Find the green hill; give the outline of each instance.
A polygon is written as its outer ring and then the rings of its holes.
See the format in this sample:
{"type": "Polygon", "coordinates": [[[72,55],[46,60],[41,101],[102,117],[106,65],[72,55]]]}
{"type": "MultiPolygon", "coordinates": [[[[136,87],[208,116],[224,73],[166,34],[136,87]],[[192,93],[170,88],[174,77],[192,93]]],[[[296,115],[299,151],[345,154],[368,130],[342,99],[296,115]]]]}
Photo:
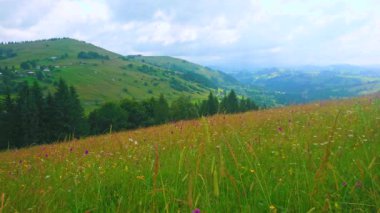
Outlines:
{"type": "Polygon", "coordinates": [[[31,81],[37,80],[47,90],[52,90],[58,79],[62,78],[72,85],[76,87],[80,96],[82,103],[86,109],[91,109],[105,102],[119,100],[125,98],[133,98],[139,100],[158,96],[162,92],[170,101],[181,95],[188,95],[196,99],[204,99],[210,90],[221,91],[234,88],[244,93],[244,89],[234,78],[222,73],[179,59],[167,57],[123,56],[82,41],[66,38],[4,44],[0,44],[0,64],[1,72],[0,94],[5,92],[6,83],[14,89],[17,82],[26,80],[31,81]]]}

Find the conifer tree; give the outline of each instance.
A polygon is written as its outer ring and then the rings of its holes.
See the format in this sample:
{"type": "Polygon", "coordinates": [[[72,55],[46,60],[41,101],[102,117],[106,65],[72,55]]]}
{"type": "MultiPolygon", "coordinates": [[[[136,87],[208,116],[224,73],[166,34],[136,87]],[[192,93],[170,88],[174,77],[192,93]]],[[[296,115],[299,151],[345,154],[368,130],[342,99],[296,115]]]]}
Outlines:
{"type": "Polygon", "coordinates": [[[214,114],[218,113],[219,103],[218,99],[214,96],[212,92],[211,91],[208,97],[207,103],[208,115],[214,115],[214,114]]]}
{"type": "Polygon", "coordinates": [[[166,122],[169,121],[169,107],[168,103],[163,94],[161,94],[159,98],[155,104],[154,109],[154,118],[155,124],[161,124],[166,122]]]}
{"type": "Polygon", "coordinates": [[[11,97],[10,91],[7,87],[6,92],[5,98],[0,104],[0,149],[12,148],[15,146],[14,141],[15,140],[12,140],[14,133],[14,129],[16,125],[16,123],[14,117],[14,108],[15,108],[13,99],[11,97]]]}
{"type": "Polygon", "coordinates": [[[64,80],[60,79],[57,89],[56,93],[54,94],[53,105],[54,117],[52,121],[55,125],[53,132],[53,138],[59,140],[71,138],[73,135],[78,136],[82,135],[85,131],[84,111],[80,104],[78,96],[74,88],[72,87],[69,88],[64,80]]]}
{"type": "Polygon", "coordinates": [[[154,125],[155,121],[154,120],[154,108],[156,103],[156,99],[152,97],[151,99],[143,101],[141,104],[142,107],[146,117],[145,121],[143,122],[143,126],[147,126],[154,125]]]}

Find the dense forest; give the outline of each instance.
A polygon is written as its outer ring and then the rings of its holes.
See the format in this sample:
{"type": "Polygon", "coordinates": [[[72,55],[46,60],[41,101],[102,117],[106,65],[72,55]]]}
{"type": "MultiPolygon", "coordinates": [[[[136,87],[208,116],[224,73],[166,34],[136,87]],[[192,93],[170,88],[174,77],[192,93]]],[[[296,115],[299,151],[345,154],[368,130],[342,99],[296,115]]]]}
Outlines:
{"type": "Polygon", "coordinates": [[[257,110],[258,106],[248,98],[238,98],[237,94],[232,90],[220,100],[210,92],[207,100],[204,100],[199,103],[194,103],[190,97],[182,96],[175,100],[170,105],[163,95],[158,98],[153,98],[142,101],[127,99],[122,100],[118,103],[110,102],[103,105],[86,116],[80,102],[75,88],[67,85],[65,81],[61,79],[57,84],[55,93],[44,95],[40,86],[36,82],[31,86],[26,82],[21,83],[18,87],[18,91],[16,95],[12,95],[11,91],[7,89],[5,97],[0,102],[0,149],[15,148],[66,140],[90,135],[101,134],[112,131],[117,131],[161,124],[174,121],[192,119],[204,116],[208,116],[220,113],[233,113],[244,112],[250,110],[257,110]]]}

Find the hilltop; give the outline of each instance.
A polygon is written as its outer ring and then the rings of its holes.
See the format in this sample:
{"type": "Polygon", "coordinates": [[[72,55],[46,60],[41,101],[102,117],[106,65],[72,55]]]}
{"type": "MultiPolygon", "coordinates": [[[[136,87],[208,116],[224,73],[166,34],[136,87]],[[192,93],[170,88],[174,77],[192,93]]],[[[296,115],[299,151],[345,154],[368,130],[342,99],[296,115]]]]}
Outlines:
{"type": "MultiPolygon", "coordinates": [[[[77,89],[83,105],[86,109],[93,108],[103,103],[128,98],[139,100],[147,99],[151,97],[158,97],[162,92],[170,101],[182,95],[190,96],[197,100],[205,98],[210,90],[223,93],[225,89],[236,89],[241,94],[258,97],[259,102],[268,98],[257,90],[244,88],[240,83],[231,76],[184,60],[170,57],[149,57],[137,55],[133,56],[123,56],[85,42],[67,38],[27,42],[0,44],[1,55],[0,66],[3,70],[0,78],[12,79],[8,83],[14,90],[17,82],[37,80],[46,90],[52,90],[58,79],[62,78],[77,89]],[[5,67],[9,71],[4,71],[5,67]]],[[[4,80],[0,82],[0,93],[5,90],[4,80]]]]}
{"type": "Polygon", "coordinates": [[[118,133],[114,133],[82,140],[10,151],[0,153],[0,180],[2,199],[0,210],[6,211],[35,212],[107,212],[188,212],[198,208],[203,212],[348,212],[352,211],[377,212],[380,205],[379,167],[380,139],[380,95],[346,100],[316,103],[231,115],[218,115],[211,117],[118,133]]]}

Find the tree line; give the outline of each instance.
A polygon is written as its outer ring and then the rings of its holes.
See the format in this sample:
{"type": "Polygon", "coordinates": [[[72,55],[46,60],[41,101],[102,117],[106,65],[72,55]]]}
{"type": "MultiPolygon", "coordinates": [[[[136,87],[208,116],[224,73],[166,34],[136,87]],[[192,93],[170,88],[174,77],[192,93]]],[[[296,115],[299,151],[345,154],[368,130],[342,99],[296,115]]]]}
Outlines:
{"type": "Polygon", "coordinates": [[[9,89],[6,93],[5,99],[0,104],[0,148],[7,148],[22,147],[37,144],[49,143],[55,141],[64,140],[70,137],[78,137],[87,134],[86,121],[83,109],[81,105],[76,91],[74,87],[70,87],[61,79],[57,86],[56,92],[53,94],[49,93],[44,97],[41,87],[36,82],[30,87],[26,81],[19,86],[18,92],[13,98],[9,89]]]}
{"type": "Polygon", "coordinates": [[[197,103],[193,103],[190,97],[182,96],[176,99],[170,104],[162,93],[158,98],[151,98],[146,100],[140,101],[125,99],[117,103],[112,102],[106,103],[94,110],[86,117],[83,108],[80,103],[77,92],[74,87],[70,87],[61,79],[57,85],[55,92],[44,95],[40,86],[35,82],[31,87],[25,82],[20,85],[17,94],[12,96],[10,91],[8,90],[5,97],[0,103],[0,149],[20,147],[55,142],[90,135],[102,134],[111,131],[117,131],[161,124],[174,121],[192,119],[204,116],[210,116],[219,113],[233,113],[244,112],[250,110],[256,110],[259,108],[253,101],[248,98],[238,98],[235,92],[232,90],[220,100],[211,92],[206,100],[197,103]]]}

